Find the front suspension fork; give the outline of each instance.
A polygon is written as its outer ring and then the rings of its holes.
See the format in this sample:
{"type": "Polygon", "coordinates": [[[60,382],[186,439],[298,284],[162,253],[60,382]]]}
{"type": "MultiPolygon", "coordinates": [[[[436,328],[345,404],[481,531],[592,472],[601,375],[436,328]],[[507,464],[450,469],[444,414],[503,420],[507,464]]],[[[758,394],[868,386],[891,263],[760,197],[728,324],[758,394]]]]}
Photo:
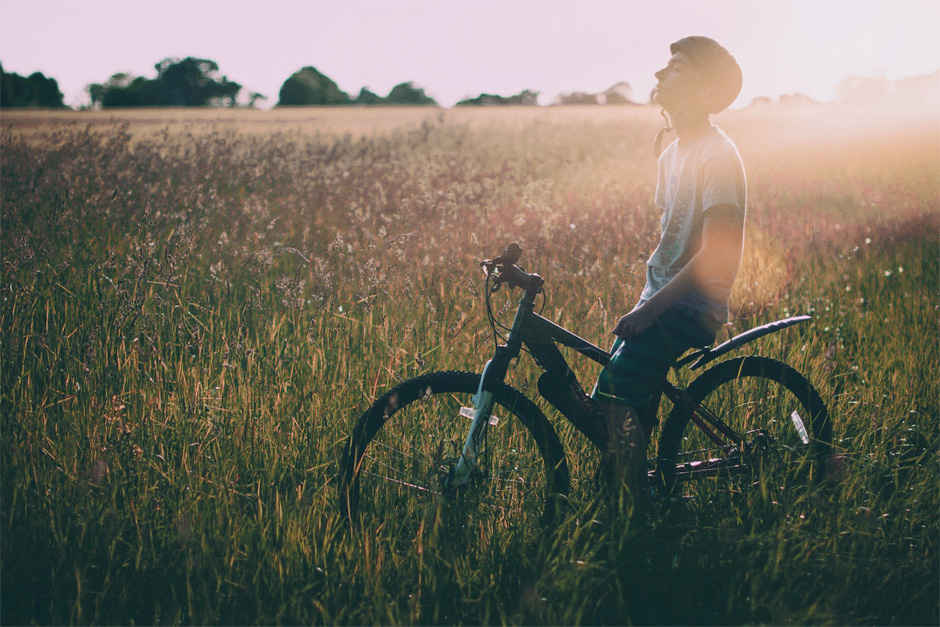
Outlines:
{"type": "Polygon", "coordinates": [[[520,301],[506,344],[497,346],[494,357],[486,363],[477,392],[472,399],[475,410],[472,423],[458,462],[444,482],[444,489],[455,489],[466,485],[474,469],[478,467],[478,462],[495,401],[492,390],[504,381],[509,368],[510,361],[519,356],[521,349],[521,338],[526,319],[533,309],[535,296],[539,293],[541,287],[535,287],[527,290],[520,301]]]}
{"type": "Polygon", "coordinates": [[[477,392],[473,397],[474,413],[471,425],[458,462],[449,474],[444,483],[445,489],[456,489],[467,484],[473,471],[478,465],[487,429],[491,422],[495,398],[492,390],[504,380],[512,354],[507,346],[499,346],[495,357],[485,364],[477,392]]]}

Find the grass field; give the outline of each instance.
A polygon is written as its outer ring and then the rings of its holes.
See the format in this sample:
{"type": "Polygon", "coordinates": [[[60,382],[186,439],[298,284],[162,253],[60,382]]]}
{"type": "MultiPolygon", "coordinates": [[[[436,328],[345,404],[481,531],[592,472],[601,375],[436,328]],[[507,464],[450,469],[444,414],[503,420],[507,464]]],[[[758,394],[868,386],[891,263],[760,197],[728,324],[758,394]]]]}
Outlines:
{"type": "MultiPolygon", "coordinates": [[[[659,504],[642,528],[612,514],[588,489],[596,464],[585,440],[540,402],[564,442],[579,498],[554,537],[536,546],[509,528],[487,531],[486,551],[465,551],[444,534],[398,525],[402,512],[378,512],[350,531],[339,517],[333,481],[342,445],[358,417],[383,390],[416,374],[445,369],[479,370],[492,351],[477,261],[518,240],[526,267],[546,277],[549,288],[543,314],[600,345],[642,289],[644,263],[659,237],[659,214],[652,202],[656,165],[651,153],[659,112],[642,107],[592,109],[169,111],[86,113],[3,113],[0,145],[2,255],[0,377],[0,622],[146,624],[938,624],[940,620],[940,393],[937,372],[940,343],[940,125],[936,116],[860,109],[754,109],[728,112],[716,120],[738,143],[749,174],[749,213],[744,263],[732,297],[733,322],[721,337],[788,315],[809,313],[814,321],[758,341],[752,350],[787,362],[806,373],[830,405],[836,447],[846,460],[841,481],[780,503],[749,492],[659,504]]],[[[509,373],[513,386],[533,393],[538,370],[524,357],[509,373]]],[[[586,386],[598,372],[587,360],[571,358],[586,386]]]]}

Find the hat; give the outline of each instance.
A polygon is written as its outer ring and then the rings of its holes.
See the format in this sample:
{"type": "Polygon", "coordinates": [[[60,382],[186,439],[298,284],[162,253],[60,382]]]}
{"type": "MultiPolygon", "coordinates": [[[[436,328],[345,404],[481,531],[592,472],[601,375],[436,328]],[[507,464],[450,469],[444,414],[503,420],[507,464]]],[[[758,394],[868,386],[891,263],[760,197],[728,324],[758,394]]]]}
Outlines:
{"type": "Polygon", "coordinates": [[[671,55],[681,52],[687,57],[694,68],[698,71],[711,89],[713,98],[709,112],[715,115],[731,105],[740,93],[743,79],[741,69],[731,54],[714,40],[703,36],[689,36],[670,44],[671,55]]]}

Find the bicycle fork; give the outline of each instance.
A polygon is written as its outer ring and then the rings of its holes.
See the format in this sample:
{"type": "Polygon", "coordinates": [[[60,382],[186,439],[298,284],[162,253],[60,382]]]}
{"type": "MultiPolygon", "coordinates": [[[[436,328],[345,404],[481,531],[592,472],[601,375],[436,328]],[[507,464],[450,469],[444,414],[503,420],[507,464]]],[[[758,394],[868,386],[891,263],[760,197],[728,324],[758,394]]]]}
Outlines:
{"type": "Polygon", "coordinates": [[[477,392],[473,398],[474,409],[473,420],[458,462],[444,482],[444,489],[457,489],[467,484],[473,471],[477,468],[487,429],[491,424],[495,424],[492,414],[495,399],[492,390],[504,381],[511,360],[519,355],[521,348],[520,332],[523,326],[525,317],[533,311],[535,292],[527,291],[520,301],[506,344],[497,346],[495,356],[485,364],[477,392]]]}
{"type": "Polygon", "coordinates": [[[457,464],[446,479],[444,485],[445,489],[456,489],[466,485],[473,471],[477,467],[480,452],[482,448],[487,428],[490,424],[494,402],[494,396],[492,392],[487,390],[488,377],[493,370],[493,360],[489,360],[484,368],[480,383],[477,391],[473,398],[474,409],[471,426],[457,464]]]}
{"type": "Polygon", "coordinates": [[[457,464],[449,474],[444,483],[444,489],[455,489],[466,485],[472,473],[478,466],[488,427],[498,423],[498,418],[492,415],[495,402],[494,388],[505,380],[510,360],[519,353],[519,348],[513,350],[511,341],[509,345],[498,346],[494,358],[488,361],[484,368],[476,394],[472,398],[474,406],[471,425],[457,464]]]}

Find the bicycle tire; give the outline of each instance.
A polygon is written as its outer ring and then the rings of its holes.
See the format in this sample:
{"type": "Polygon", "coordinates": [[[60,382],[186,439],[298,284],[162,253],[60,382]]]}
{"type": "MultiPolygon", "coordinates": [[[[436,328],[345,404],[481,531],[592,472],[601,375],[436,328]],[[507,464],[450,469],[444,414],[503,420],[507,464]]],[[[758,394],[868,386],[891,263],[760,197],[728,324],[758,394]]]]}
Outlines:
{"type": "Polygon", "coordinates": [[[671,495],[679,481],[704,477],[726,477],[744,470],[757,475],[757,481],[764,493],[784,491],[811,484],[824,477],[831,446],[831,428],[825,403],[807,378],[787,364],[766,357],[744,356],[716,364],[693,380],[685,391],[694,405],[701,404],[719,417],[740,434],[746,433],[750,451],[743,455],[737,446],[717,446],[695,425],[690,426],[691,406],[680,402],[672,409],[663,426],[656,463],[660,489],[671,495]],[[798,422],[803,425],[805,434],[801,437],[798,422]]]}
{"type": "Polygon", "coordinates": [[[568,493],[570,481],[564,451],[556,433],[541,410],[521,392],[502,382],[493,389],[499,423],[487,427],[484,449],[479,456],[485,467],[475,471],[471,485],[455,494],[445,493],[441,482],[459,457],[459,448],[463,446],[471,421],[459,415],[459,407],[472,407],[471,397],[478,389],[482,375],[468,372],[447,371],[426,374],[402,383],[377,399],[358,421],[345,446],[339,467],[338,492],[340,513],[350,521],[361,520],[367,510],[377,519],[385,519],[396,509],[396,524],[406,524],[406,518],[423,519],[428,508],[447,507],[458,510],[458,516],[497,521],[504,526],[520,525],[537,518],[542,528],[553,521],[562,497],[568,493]],[[445,449],[453,452],[446,457],[441,453],[445,449]]]}

